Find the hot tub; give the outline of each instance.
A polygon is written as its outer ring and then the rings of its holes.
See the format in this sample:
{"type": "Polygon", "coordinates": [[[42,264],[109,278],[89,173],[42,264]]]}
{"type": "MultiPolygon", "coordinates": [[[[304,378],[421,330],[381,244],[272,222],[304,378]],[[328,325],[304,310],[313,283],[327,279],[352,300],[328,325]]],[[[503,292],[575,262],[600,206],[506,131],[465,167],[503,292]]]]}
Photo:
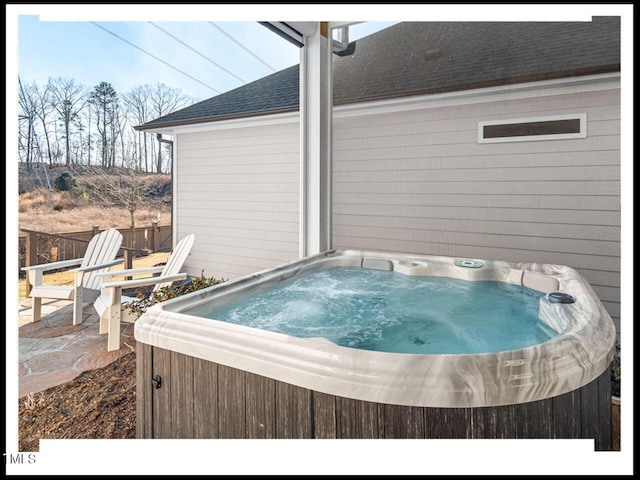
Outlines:
{"type": "Polygon", "coordinates": [[[333,250],[158,304],[136,321],[135,337],[138,342],[138,436],[142,438],[516,438],[595,438],[597,449],[610,449],[611,440],[610,363],[614,354],[615,326],[588,283],[571,267],[369,251],[333,250]],[[356,348],[314,335],[298,336],[217,319],[214,311],[262,294],[304,276],[335,269],[389,272],[399,278],[448,278],[471,282],[495,283],[538,293],[538,321],[551,335],[542,342],[520,347],[473,353],[413,353],[356,348]]]}

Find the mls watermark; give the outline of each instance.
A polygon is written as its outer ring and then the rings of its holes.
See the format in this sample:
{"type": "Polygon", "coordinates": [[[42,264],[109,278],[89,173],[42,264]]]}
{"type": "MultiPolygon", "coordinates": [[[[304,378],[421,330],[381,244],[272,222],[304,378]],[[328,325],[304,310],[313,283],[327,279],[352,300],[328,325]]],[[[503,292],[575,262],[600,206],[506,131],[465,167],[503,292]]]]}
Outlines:
{"type": "Polygon", "coordinates": [[[13,464],[32,464],[36,463],[36,453],[23,453],[11,454],[3,453],[4,461],[4,465],[13,464]]]}

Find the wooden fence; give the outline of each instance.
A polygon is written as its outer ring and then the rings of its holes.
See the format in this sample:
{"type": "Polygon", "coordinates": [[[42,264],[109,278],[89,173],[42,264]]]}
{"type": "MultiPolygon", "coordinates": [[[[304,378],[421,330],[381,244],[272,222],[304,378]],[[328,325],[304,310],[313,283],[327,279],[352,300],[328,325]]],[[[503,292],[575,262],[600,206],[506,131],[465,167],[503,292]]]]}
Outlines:
{"type": "MultiPolygon", "coordinates": [[[[20,229],[25,234],[19,236],[19,250],[18,271],[19,277],[25,273],[21,271],[22,267],[83,257],[87,246],[92,237],[101,231],[100,226],[96,225],[90,230],[84,231],[67,232],[59,234],[51,234],[32,230],[20,229]]],[[[123,235],[122,249],[127,257],[142,256],[150,253],[171,251],[172,245],[172,226],[159,226],[157,222],[152,222],[150,226],[124,229],[118,229],[123,235]]]]}

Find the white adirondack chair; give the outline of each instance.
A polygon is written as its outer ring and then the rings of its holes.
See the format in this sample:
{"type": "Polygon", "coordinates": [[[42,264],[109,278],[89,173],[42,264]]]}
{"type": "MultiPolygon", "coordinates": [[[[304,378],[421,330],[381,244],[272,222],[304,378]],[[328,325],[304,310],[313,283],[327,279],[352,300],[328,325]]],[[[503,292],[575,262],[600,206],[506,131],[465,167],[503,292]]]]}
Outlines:
{"type": "Polygon", "coordinates": [[[125,260],[115,258],[122,244],[123,238],[122,234],[116,229],[108,229],[96,235],[90,240],[83,258],[69,260],[31,266],[21,268],[26,272],[28,281],[31,286],[30,298],[32,299],[32,322],[38,321],[41,317],[41,303],[43,298],[52,299],[72,300],[74,304],[73,311],[73,325],[78,325],[83,322],[82,313],[83,303],[93,301],[100,293],[100,280],[99,273],[106,271],[112,266],[122,263],[125,260]],[[80,267],[70,270],[74,275],[73,285],[51,285],[43,283],[43,272],[71,267],[76,265],[80,267]]]}
{"type": "Polygon", "coordinates": [[[94,306],[100,318],[100,334],[108,333],[107,351],[112,351],[120,348],[120,326],[122,321],[131,323],[135,321],[137,317],[133,312],[123,307],[135,299],[122,295],[122,290],[156,284],[151,292],[155,292],[166,286],[170,286],[173,282],[186,279],[187,274],[180,272],[193,246],[195,235],[190,234],[177,243],[164,266],[141,268],[106,272],[100,275],[102,279],[101,294],[94,302],[94,306]],[[130,277],[153,274],[161,274],[154,277],[138,278],[130,280],[113,281],[113,277],[130,277]]]}

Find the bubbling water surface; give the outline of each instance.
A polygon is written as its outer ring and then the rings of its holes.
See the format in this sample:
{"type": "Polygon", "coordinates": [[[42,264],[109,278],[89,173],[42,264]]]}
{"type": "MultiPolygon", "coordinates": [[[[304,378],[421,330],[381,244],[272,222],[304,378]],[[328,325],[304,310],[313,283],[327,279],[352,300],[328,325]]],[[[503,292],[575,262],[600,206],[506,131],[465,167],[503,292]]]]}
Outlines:
{"type": "Polygon", "coordinates": [[[522,286],[496,281],[471,281],[435,276],[408,276],[396,272],[356,268],[332,268],[295,277],[273,288],[206,314],[208,318],[303,338],[322,337],[341,346],[376,351],[413,354],[471,354],[518,349],[543,343],[557,334],[538,319],[539,301],[544,294],[522,286]]]}

